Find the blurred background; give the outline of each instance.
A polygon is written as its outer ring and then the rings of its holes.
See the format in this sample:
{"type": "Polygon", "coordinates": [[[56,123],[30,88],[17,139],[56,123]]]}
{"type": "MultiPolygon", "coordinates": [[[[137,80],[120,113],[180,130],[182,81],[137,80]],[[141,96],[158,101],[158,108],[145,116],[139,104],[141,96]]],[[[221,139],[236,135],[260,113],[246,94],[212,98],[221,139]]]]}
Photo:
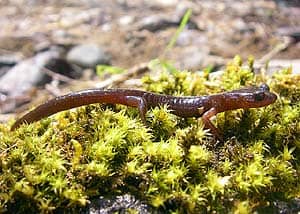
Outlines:
{"type": "Polygon", "coordinates": [[[268,63],[269,70],[292,66],[296,73],[300,73],[300,0],[246,0],[242,1],[226,0],[197,0],[193,1],[177,0],[114,0],[110,1],[98,0],[0,0],[0,121],[6,121],[17,113],[20,113],[50,97],[60,95],[72,90],[96,87],[138,87],[138,81],[130,82],[133,78],[125,74],[121,82],[116,83],[113,81],[99,86],[99,82],[106,81],[115,74],[96,75],[96,66],[100,64],[115,66],[119,68],[138,70],[144,63],[156,58],[163,58],[173,62],[177,68],[197,71],[208,67],[213,70],[221,69],[234,55],[239,55],[246,60],[250,55],[256,59],[256,67],[261,67],[268,63]],[[178,36],[175,45],[166,53],[166,47],[178,29],[183,16],[190,8],[192,13],[184,29],[178,36]]]}

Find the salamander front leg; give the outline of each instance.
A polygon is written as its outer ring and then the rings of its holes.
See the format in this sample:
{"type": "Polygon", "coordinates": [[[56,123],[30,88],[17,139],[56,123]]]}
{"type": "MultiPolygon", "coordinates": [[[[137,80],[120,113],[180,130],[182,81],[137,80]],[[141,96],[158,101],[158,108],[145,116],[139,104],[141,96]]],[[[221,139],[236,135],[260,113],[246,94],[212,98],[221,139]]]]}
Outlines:
{"type": "Polygon", "coordinates": [[[146,115],[145,117],[147,110],[147,103],[145,99],[141,97],[133,96],[126,96],[126,105],[134,107],[136,107],[138,108],[141,119],[142,120],[145,125],[146,123],[146,115]]]}
{"type": "Polygon", "coordinates": [[[218,129],[214,126],[210,120],[211,117],[216,115],[218,113],[215,108],[211,108],[211,109],[207,111],[202,115],[202,119],[206,128],[210,129],[213,134],[216,138],[222,142],[223,142],[223,139],[218,129]]]}

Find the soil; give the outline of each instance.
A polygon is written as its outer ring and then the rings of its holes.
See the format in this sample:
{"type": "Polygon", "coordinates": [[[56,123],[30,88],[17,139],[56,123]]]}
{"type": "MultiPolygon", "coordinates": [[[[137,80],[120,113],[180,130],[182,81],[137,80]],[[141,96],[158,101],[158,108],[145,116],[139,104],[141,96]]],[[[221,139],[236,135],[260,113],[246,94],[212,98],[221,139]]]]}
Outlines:
{"type": "MultiPolygon", "coordinates": [[[[238,53],[245,58],[251,55],[258,59],[266,54],[282,41],[282,36],[277,35],[278,29],[283,27],[294,28],[300,25],[300,1],[287,1],[283,0],[271,1],[260,0],[256,1],[237,1],[231,0],[203,1],[181,1],[177,0],[153,1],[136,0],[132,1],[120,0],[116,1],[75,0],[62,1],[54,0],[1,0],[0,5],[0,22],[1,26],[0,37],[0,52],[11,52],[20,54],[25,57],[34,55],[37,49],[54,43],[69,46],[80,43],[94,43],[101,44],[111,53],[113,66],[129,67],[161,56],[178,26],[172,25],[159,26],[156,30],[147,30],[143,23],[144,19],[148,17],[163,17],[170,20],[175,19],[179,20],[186,8],[192,8],[193,12],[190,21],[197,32],[196,37],[201,37],[203,41],[197,44],[192,41],[188,41],[173,53],[167,56],[171,59],[176,59],[176,56],[180,56],[183,49],[190,46],[201,45],[200,50],[206,50],[207,54],[214,55],[224,58],[231,58],[238,53]]],[[[287,59],[300,58],[300,45],[296,44],[280,53],[275,57],[287,59]]],[[[192,40],[196,38],[191,35],[192,40]]]]}

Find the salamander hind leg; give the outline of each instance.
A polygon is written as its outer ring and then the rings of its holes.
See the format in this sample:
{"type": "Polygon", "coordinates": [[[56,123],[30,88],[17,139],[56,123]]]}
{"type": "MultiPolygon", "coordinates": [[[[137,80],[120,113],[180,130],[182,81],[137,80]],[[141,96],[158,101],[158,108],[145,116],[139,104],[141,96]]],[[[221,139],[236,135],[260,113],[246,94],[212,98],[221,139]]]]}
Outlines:
{"type": "Polygon", "coordinates": [[[218,113],[215,108],[212,108],[203,114],[202,119],[204,123],[206,128],[210,129],[210,130],[215,137],[221,142],[223,142],[223,138],[218,129],[214,126],[210,120],[211,117],[216,115],[218,113]]]}
{"type": "Polygon", "coordinates": [[[145,125],[146,123],[146,115],[145,117],[147,110],[147,103],[145,99],[141,97],[135,96],[126,96],[126,104],[129,106],[136,107],[138,108],[141,119],[142,120],[145,125]]]}

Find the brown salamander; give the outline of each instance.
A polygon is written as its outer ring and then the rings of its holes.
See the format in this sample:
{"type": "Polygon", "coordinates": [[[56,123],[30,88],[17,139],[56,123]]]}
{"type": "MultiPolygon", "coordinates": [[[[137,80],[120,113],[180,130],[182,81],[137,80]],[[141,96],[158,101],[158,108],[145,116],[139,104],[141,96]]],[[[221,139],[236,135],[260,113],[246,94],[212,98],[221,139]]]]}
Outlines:
{"type": "Polygon", "coordinates": [[[145,124],[146,120],[145,114],[146,114],[148,108],[166,104],[173,114],[182,117],[202,117],[205,127],[210,129],[213,134],[220,140],[222,139],[216,127],[211,123],[210,118],[218,113],[242,108],[244,109],[262,107],[274,103],[277,97],[274,93],[270,92],[268,85],[264,84],[258,87],[249,87],[222,93],[204,96],[175,96],[158,94],[139,90],[125,89],[91,89],[70,93],[66,95],[56,97],[40,105],[33,110],[26,114],[15,122],[11,129],[14,130],[24,123],[31,123],[61,111],[85,105],[97,103],[121,104],[138,108],[142,120],[145,124]]]}

